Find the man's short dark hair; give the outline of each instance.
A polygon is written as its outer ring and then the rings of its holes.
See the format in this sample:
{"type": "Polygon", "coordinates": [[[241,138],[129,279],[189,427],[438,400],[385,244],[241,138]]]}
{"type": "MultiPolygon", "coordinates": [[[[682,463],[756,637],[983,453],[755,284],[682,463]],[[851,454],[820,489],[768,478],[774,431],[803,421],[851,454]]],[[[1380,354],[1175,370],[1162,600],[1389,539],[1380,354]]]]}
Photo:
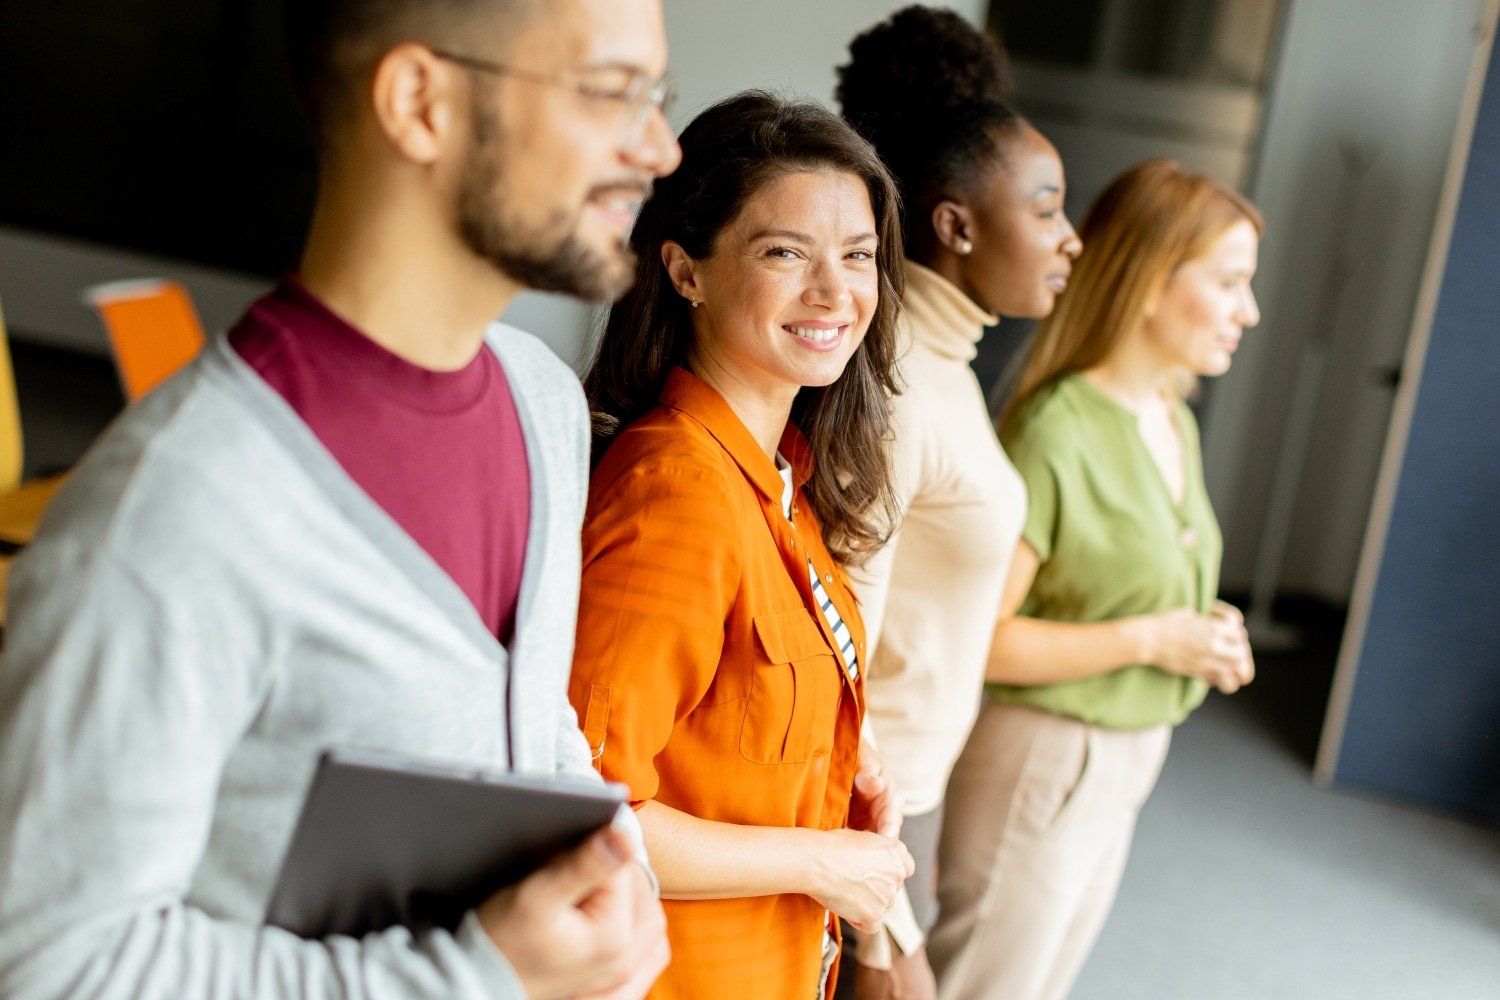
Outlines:
{"type": "MultiPolygon", "coordinates": [[[[522,15],[546,6],[536,0],[284,0],[283,13],[287,51],[294,84],[321,142],[326,137],[333,122],[346,112],[358,86],[383,55],[396,45],[414,41],[436,47],[471,48],[476,26],[511,34],[519,27],[522,15]]],[[[487,49],[480,54],[493,58],[503,54],[487,49]]]]}

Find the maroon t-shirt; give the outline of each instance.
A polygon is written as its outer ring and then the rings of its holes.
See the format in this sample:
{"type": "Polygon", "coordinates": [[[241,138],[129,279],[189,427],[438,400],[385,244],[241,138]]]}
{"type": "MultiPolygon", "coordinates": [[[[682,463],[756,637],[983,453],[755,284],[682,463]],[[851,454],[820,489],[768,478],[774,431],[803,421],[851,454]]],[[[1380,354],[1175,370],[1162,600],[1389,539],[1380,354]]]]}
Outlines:
{"type": "Polygon", "coordinates": [[[523,569],[530,516],[530,474],[523,435],[505,372],[492,350],[481,349],[471,363],[456,371],[431,371],[403,360],[340,319],[293,278],[287,278],[269,295],[255,303],[229,334],[234,350],[280,394],[354,480],[460,585],[492,633],[505,642],[510,640],[523,569]]]}

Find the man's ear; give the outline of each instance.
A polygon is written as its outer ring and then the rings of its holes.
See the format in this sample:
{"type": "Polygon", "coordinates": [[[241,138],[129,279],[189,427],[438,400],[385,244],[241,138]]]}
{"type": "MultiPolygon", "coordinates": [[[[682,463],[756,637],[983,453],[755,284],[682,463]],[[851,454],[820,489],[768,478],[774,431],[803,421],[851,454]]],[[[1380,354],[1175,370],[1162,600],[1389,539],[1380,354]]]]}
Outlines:
{"type": "Polygon", "coordinates": [[[370,96],[376,121],[384,135],[403,157],[417,164],[430,165],[440,157],[461,118],[457,109],[472,99],[466,74],[458,68],[440,59],[427,47],[414,43],[406,43],[390,49],[376,65],[371,79],[370,96]]]}
{"type": "Polygon", "coordinates": [[[974,223],[972,210],[966,205],[951,199],[942,199],[934,206],[931,215],[931,224],[940,243],[954,253],[966,253],[960,247],[967,244],[972,251],[974,223]]]}
{"type": "Polygon", "coordinates": [[[665,240],[661,249],[661,260],[676,291],[692,305],[697,306],[704,300],[704,294],[699,282],[697,264],[676,241],[665,240]]]}

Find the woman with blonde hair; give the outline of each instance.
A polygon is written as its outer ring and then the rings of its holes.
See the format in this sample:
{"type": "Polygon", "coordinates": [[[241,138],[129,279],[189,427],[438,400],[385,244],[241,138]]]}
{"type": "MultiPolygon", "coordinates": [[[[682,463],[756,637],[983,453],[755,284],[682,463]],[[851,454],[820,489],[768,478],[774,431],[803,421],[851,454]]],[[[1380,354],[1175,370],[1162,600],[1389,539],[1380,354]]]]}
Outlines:
{"type": "Polygon", "coordinates": [[[1065,997],[1106,919],[1120,880],[1139,809],[1156,783],[1173,727],[1201,703],[1210,685],[1230,694],[1254,677],[1248,641],[1238,611],[1215,599],[1222,541],[1204,486],[1196,422],[1184,399],[1197,378],[1225,373],[1243,332],[1260,318],[1250,285],[1263,223],[1257,210],[1237,192],[1169,161],[1152,160],[1130,169],[1103,191],[1082,224],[1083,246],[1069,289],[1039,329],[1001,426],[1001,440],[1026,484],[1029,500],[1024,529],[1008,574],[987,667],[986,703],[950,780],[939,860],[940,919],[928,943],[942,997],[1025,999],[1065,997]]]}

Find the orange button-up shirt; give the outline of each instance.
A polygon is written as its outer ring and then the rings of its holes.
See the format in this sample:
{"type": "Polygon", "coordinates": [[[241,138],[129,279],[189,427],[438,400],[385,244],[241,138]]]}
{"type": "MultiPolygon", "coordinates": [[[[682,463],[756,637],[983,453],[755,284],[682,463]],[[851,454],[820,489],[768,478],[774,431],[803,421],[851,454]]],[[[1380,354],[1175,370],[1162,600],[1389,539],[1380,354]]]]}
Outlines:
{"type": "MultiPolygon", "coordinates": [[[[656,407],[617,435],[593,475],[583,535],[583,575],[571,698],[604,777],[627,784],[636,806],[650,799],[704,819],[743,825],[836,829],[845,825],[859,748],[864,637],[860,616],[845,575],[830,556],[801,488],[811,473],[811,454],[802,436],[789,424],[779,449],[794,471],[793,521],[782,513],[783,478],[718,392],[682,368],[670,374],[656,407]],[[834,637],[813,599],[809,558],[855,641],[862,679],[851,681],[835,651],[834,637]]],[[[673,961],[650,995],[656,998],[766,997],[805,1000],[815,994],[827,913],[812,897],[792,894],[726,900],[664,901],[673,961]]]]}

